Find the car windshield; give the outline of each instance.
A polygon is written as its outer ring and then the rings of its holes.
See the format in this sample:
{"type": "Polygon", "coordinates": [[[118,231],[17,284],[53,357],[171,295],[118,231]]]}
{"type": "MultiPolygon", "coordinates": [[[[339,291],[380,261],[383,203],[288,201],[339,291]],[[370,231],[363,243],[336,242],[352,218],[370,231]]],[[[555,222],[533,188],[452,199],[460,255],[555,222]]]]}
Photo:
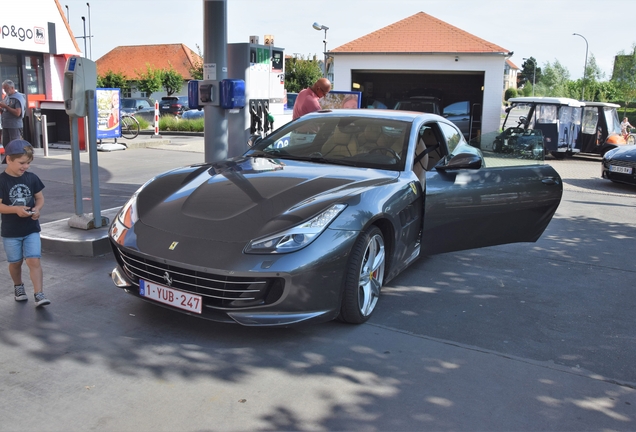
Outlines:
{"type": "Polygon", "coordinates": [[[307,119],[301,119],[293,122],[257,141],[252,149],[245,154],[249,156],[299,160],[306,160],[314,162],[401,171],[404,167],[404,161],[408,146],[408,138],[410,134],[410,122],[378,117],[373,118],[356,116],[317,116],[307,119]]]}

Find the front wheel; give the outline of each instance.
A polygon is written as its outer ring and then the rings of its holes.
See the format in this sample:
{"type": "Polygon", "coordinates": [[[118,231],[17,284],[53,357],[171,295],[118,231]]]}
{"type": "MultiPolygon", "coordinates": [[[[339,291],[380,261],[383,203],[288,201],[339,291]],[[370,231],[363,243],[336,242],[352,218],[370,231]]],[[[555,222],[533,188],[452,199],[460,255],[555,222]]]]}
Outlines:
{"type": "Polygon", "coordinates": [[[139,134],[140,126],[138,122],[134,117],[128,116],[123,116],[121,119],[121,133],[124,138],[128,139],[132,139],[136,138],[139,134]]]}
{"type": "Polygon", "coordinates": [[[384,279],[384,275],[386,259],[384,242],[381,230],[374,226],[362,233],[356,241],[351,253],[347,270],[339,320],[354,324],[361,324],[368,320],[376,306],[384,279]]]}

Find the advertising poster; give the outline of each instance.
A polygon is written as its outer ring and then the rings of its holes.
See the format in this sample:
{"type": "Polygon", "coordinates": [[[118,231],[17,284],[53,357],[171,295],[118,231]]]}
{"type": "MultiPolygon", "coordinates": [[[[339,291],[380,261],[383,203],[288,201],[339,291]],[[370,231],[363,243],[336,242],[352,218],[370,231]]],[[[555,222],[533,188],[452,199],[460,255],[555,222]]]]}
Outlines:
{"type": "Polygon", "coordinates": [[[319,100],[322,109],[331,109],[354,108],[360,108],[361,100],[361,92],[351,91],[332,91],[319,100]]]}
{"type": "Polygon", "coordinates": [[[97,120],[96,137],[98,140],[108,138],[117,138],[121,137],[120,115],[120,89],[116,88],[96,88],[97,120]]]}

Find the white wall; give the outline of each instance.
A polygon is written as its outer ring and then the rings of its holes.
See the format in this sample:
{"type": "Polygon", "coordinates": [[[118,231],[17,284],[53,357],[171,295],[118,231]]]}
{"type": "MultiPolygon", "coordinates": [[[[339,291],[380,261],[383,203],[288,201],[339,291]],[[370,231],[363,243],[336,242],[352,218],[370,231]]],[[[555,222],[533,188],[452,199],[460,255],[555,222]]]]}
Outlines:
{"type": "Polygon", "coordinates": [[[458,61],[455,61],[456,54],[414,54],[410,55],[396,54],[376,54],[360,55],[334,54],[334,90],[351,91],[352,70],[413,71],[429,70],[434,71],[459,71],[484,72],[484,90],[482,126],[482,133],[495,132],[500,128],[500,120],[503,95],[503,76],[505,59],[503,55],[495,54],[491,55],[457,54],[458,61]]]}

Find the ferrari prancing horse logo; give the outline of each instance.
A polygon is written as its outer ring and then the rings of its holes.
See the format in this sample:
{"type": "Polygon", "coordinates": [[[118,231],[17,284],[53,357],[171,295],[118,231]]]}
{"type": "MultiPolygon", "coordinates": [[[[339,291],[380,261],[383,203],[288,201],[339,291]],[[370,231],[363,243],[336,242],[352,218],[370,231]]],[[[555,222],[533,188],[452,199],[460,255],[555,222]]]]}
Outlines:
{"type": "Polygon", "coordinates": [[[180,242],[175,241],[169,246],[169,250],[174,250],[178,244],[180,242]]]}

